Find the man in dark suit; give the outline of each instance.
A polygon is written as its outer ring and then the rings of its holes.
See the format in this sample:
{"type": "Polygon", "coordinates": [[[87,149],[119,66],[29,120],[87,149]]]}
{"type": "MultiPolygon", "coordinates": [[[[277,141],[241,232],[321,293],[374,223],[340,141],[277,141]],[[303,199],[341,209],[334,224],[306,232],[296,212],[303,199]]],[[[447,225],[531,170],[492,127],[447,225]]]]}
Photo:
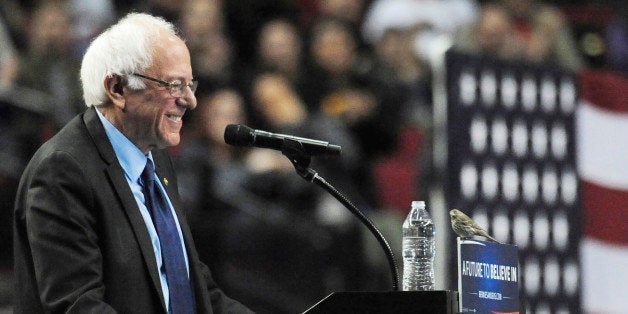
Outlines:
{"type": "Polygon", "coordinates": [[[246,307],[224,295],[214,282],[207,267],[199,259],[179,200],[176,177],[171,161],[164,148],[179,144],[184,111],[197,107],[189,51],[170,23],[150,15],[132,13],[93,40],[83,59],[81,77],[87,110],[67,124],[61,131],[37,151],[23,174],[16,199],[14,229],[16,299],[15,313],[65,312],[86,313],[250,313],[246,307]],[[170,229],[169,237],[164,236],[163,225],[170,229]],[[156,208],[167,218],[156,218],[156,208]],[[147,181],[155,189],[149,194],[147,181]]]}

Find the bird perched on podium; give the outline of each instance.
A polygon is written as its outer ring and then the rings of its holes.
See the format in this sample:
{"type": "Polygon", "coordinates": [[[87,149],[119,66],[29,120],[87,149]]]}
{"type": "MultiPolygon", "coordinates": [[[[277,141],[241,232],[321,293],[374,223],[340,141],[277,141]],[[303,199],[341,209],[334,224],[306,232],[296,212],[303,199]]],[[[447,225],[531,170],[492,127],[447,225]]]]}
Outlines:
{"type": "Polygon", "coordinates": [[[451,209],[450,214],[451,224],[452,228],[457,235],[462,238],[468,238],[474,236],[481,236],[485,237],[490,240],[499,243],[501,243],[492,237],[476,223],[469,217],[458,209],[451,209]]]}

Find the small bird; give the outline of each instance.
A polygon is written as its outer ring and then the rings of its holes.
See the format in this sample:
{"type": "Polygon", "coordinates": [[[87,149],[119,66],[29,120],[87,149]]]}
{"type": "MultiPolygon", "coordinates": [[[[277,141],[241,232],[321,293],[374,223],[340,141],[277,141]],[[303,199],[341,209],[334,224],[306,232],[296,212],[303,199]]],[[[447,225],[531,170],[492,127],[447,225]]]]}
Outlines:
{"type": "Polygon", "coordinates": [[[450,215],[452,228],[456,234],[462,238],[467,238],[471,237],[475,235],[485,237],[495,242],[500,243],[492,237],[469,217],[459,210],[455,209],[450,210],[450,215]]]}

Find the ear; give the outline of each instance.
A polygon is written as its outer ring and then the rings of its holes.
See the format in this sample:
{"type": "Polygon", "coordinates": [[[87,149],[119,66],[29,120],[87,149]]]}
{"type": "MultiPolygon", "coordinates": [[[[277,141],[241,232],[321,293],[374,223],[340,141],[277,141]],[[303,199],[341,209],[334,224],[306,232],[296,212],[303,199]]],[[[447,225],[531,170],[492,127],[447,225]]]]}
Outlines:
{"type": "Polygon", "coordinates": [[[119,75],[115,74],[110,74],[105,77],[104,84],[105,90],[108,97],[115,106],[121,108],[119,109],[124,109],[126,100],[124,96],[124,87],[125,83],[124,78],[119,75]]]}

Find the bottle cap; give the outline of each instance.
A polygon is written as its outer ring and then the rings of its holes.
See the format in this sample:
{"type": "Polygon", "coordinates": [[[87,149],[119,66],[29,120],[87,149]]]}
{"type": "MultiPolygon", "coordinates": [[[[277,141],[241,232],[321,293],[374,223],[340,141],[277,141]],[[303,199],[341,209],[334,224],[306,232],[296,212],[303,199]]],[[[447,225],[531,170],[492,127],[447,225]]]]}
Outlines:
{"type": "Polygon", "coordinates": [[[425,209],[425,202],[423,201],[412,201],[412,204],[411,205],[413,208],[416,207],[420,209],[425,209]]]}

